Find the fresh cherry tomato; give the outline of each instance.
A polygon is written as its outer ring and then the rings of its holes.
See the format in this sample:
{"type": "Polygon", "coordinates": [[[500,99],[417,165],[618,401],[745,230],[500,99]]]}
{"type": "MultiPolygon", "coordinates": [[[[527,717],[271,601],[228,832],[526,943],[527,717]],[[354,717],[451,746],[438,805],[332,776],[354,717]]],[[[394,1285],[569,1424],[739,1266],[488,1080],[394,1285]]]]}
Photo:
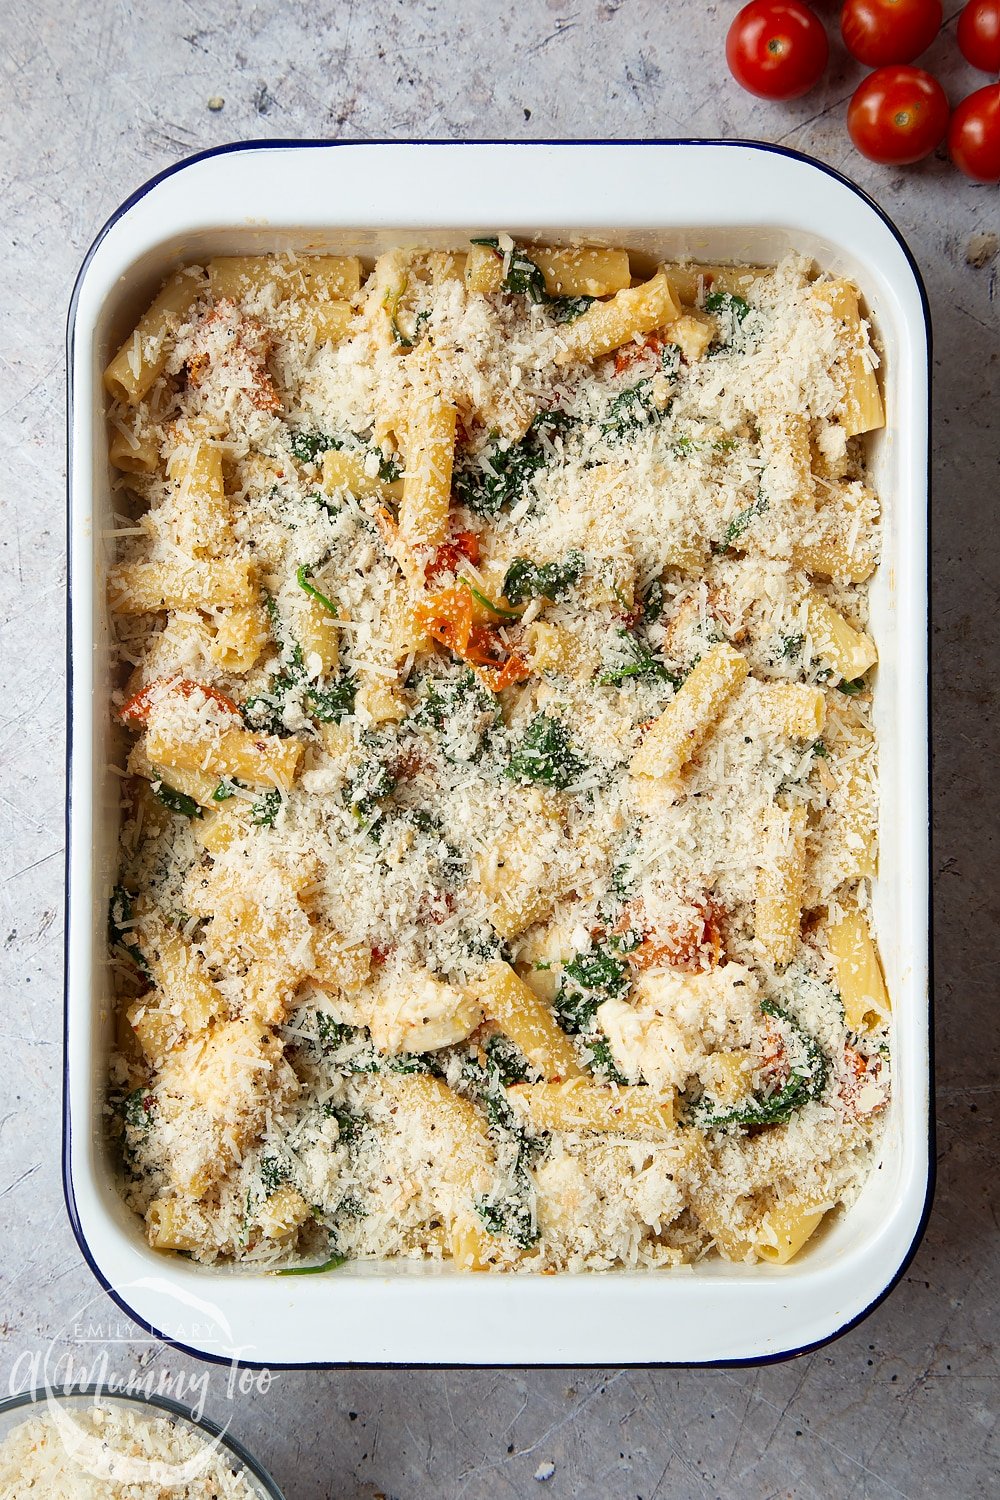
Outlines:
{"type": "Polygon", "coordinates": [[[974,180],[986,183],[1000,182],[1000,82],[980,89],[966,98],[955,108],[948,134],[948,149],[954,163],[961,171],[974,180]]]}
{"type": "Polygon", "coordinates": [[[847,124],[852,141],[861,153],[875,162],[891,165],[905,165],[921,160],[940,144],[947,130],[949,113],[947,98],[939,82],[926,71],[909,66],[885,66],[868,75],[855,92],[848,107],[847,124]]]}
{"type": "Polygon", "coordinates": [[[941,26],[943,17],[941,0],[846,0],[840,15],[841,32],[847,50],[859,61],[873,68],[889,64],[910,62],[924,51],[936,37],[941,26]]]}
{"type": "Polygon", "coordinates": [[[759,97],[775,100],[788,100],[801,96],[818,82],[828,61],[829,47],[824,28],[813,12],[798,0],[753,0],[739,11],[730,27],[726,43],[726,57],[732,75],[743,88],[759,97]]]}
{"type": "Polygon", "coordinates": [[[987,73],[1000,73],[1000,0],[969,0],[962,11],[957,28],[957,41],[962,54],[971,65],[987,73]]]}

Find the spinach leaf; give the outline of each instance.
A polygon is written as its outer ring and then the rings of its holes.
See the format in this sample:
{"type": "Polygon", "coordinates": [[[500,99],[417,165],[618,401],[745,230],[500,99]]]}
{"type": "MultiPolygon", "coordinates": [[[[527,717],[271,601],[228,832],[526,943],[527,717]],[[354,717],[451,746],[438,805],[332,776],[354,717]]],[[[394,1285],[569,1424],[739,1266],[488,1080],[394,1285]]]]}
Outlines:
{"type": "Polygon", "coordinates": [[[516,609],[509,609],[496,603],[475,586],[465,575],[459,575],[457,582],[459,586],[465,587],[476,601],[496,616],[517,619],[521,617],[516,609]]]}
{"type": "Polygon", "coordinates": [[[720,542],[713,545],[712,551],[718,555],[726,552],[743,536],[754,519],[767,511],[770,504],[765,496],[759,495],[755,501],[737,513],[729,524],[720,542]]]}
{"type": "Polygon", "coordinates": [[[530,1192],[530,1182],[526,1170],[519,1164],[513,1175],[513,1183],[510,1191],[500,1198],[480,1199],[474,1206],[486,1230],[494,1236],[508,1236],[519,1248],[527,1249],[537,1242],[541,1233],[532,1211],[530,1192]]]}
{"type": "Polygon", "coordinates": [[[594,1030],[594,1019],[598,1008],[605,1000],[623,997],[629,986],[626,964],[606,947],[594,945],[588,953],[580,954],[563,968],[561,983],[554,1002],[556,1017],[563,1029],[570,1034],[581,1034],[594,1030]]]}
{"type": "Polygon", "coordinates": [[[334,1252],[325,1262],[315,1265],[290,1267],[279,1270],[276,1274],[280,1276],[289,1276],[318,1274],[337,1269],[347,1263],[348,1257],[334,1252]]]}
{"type": "Polygon", "coordinates": [[[750,340],[749,336],[757,319],[749,318],[752,311],[751,305],[741,295],[725,292],[711,292],[705,297],[705,311],[715,314],[719,323],[718,333],[709,351],[717,354],[727,350],[745,348],[750,340]]]}
{"type": "Polygon", "coordinates": [[[498,1073],[504,1085],[508,1087],[514,1084],[527,1081],[529,1077],[529,1066],[524,1056],[514,1042],[501,1033],[496,1033],[487,1040],[485,1050],[489,1063],[498,1073]]]}
{"type": "Polygon", "coordinates": [[[483,458],[474,461],[462,460],[456,465],[453,477],[453,487],[457,501],[477,513],[493,519],[505,509],[515,504],[533,475],[546,466],[550,456],[543,439],[547,436],[567,430],[576,420],[566,413],[556,411],[538,413],[520,443],[495,442],[483,458]]]}
{"type": "Polygon", "coordinates": [[[146,1088],[140,1087],[131,1091],[121,1100],[120,1107],[121,1118],[126,1129],[137,1132],[142,1136],[147,1135],[152,1128],[156,1105],[155,1096],[146,1088]]]}
{"type": "Polygon", "coordinates": [[[273,1155],[264,1155],[259,1160],[258,1171],[260,1180],[265,1196],[272,1196],[281,1185],[288,1181],[291,1175],[291,1168],[289,1163],[273,1155]]]}
{"type": "MultiPolygon", "coordinates": [[[[543,303],[548,299],[543,272],[533,261],[515,246],[510,255],[509,266],[502,283],[503,290],[516,295],[523,295],[533,303],[543,303]]],[[[498,237],[481,237],[472,239],[471,243],[491,249],[501,259],[505,259],[505,252],[501,250],[498,237]]]]}
{"type": "Polygon", "coordinates": [[[630,1079],[617,1068],[607,1037],[598,1032],[584,1037],[583,1041],[588,1063],[593,1073],[607,1083],[622,1085],[628,1085],[630,1079]]]}
{"type": "Polygon", "coordinates": [[[317,1036],[321,1047],[338,1047],[355,1038],[360,1034],[357,1029],[347,1024],[338,1022],[326,1012],[318,1012],[316,1018],[317,1036]]]}
{"type": "Polygon", "coordinates": [[[505,773],[509,779],[543,784],[558,789],[564,789],[576,781],[586,767],[586,763],[574,749],[568,732],[564,723],[541,712],[531,721],[519,746],[511,753],[505,773]]]}
{"type": "Polygon", "coordinates": [[[642,601],[642,621],[647,624],[653,623],[661,617],[664,607],[664,588],[661,580],[655,578],[647,589],[642,601]]]}
{"type": "Polygon", "coordinates": [[[152,783],[153,794],[164,806],[173,813],[191,818],[200,818],[202,814],[202,809],[195,799],[164,782],[152,783]]]}
{"type": "Polygon", "coordinates": [[[293,456],[302,463],[313,463],[327,450],[340,450],[344,445],[342,439],[317,431],[312,432],[298,431],[290,434],[290,445],[293,456]]]}
{"type": "Polygon", "coordinates": [[[331,1016],[321,1012],[316,1016],[318,1045],[327,1056],[327,1064],[338,1071],[359,1074],[399,1073],[404,1074],[437,1072],[439,1066],[426,1055],[404,1053],[388,1054],[377,1051],[365,1030],[335,1021],[331,1016]],[[344,1052],[342,1057],[336,1057],[338,1051],[344,1052]]]}
{"type": "Polygon", "coordinates": [[[764,1014],[778,1020],[787,1031],[793,1047],[798,1055],[792,1059],[790,1075],[783,1085],[772,1094],[751,1096],[746,1102],[731,1106],[721,1106],[709,1095],[705,1095],[692,1110],[692,1120],[703,1129],[723,1129],[734,1126],[752,1127],[784,1123],[805,1104],[820,1097],[826,1084],[829,1071],[829,1062],[819,1045],[786,1011],[770,1000],[763,1000],[760,1007],[764,1014]]]}
{"type": "Polygon", "coordinates": [[[309,580],[309,576],[313,569],[304,564],[298,568],[296,575],[298,586],[304,590],[308,595],[316,600],[333,616],[338,616],[338,607],[328,596],[313,585],[309,580]]]}
{"type": "Polygon", "coordinates": [[[128,956],[147,979],[152,981],[152,972],[146,959],[134,939],[134,930],[131,925],[134,915],[132,896],[120,883],[114,887],[109,905],[108,924],[108,938],[110,947],[119,949],[128,956]]]}
{"type": "Polygon", "coordinates": [[[420,728],[427,727],[441,730],[458,713],[470,707],[477,714],[488,716],[491,722],[496,723],[499,711],[495,698],[482,685],[471,670],[466,668],[457,677],[445,678],[424,677],[421,686],[421,697],[411,721],[420,728]]]}
{"type": "Polygon", "coordinates": [[[361,823],[367,823],[377,809],[392,793],[396,785],[396,780],[381,759],[375,756],[355,771],[349,782],[346,795],[352,815],[361,823]]]}
{"type": "Polygon", "coordinates": [[[659,409],[654,401],[651,377],[646,377],[619,393],[611,402],[601,423],[601,431],[608,438],[617,441],[622,441],[654,422],[661,420],[666,414],[667,408],[659,409]]]}
{"type": "Polygon", "coordinates": [[[282,805],[282,799],[281,792],[276,788],[269,788],[261,796],[252,803],[250,811],[250,821],[254,826],[269,827],[273,826],[282,805]]]}
{"type": "Polygon", "coordinates": [[[248,728],[255,733],[285,736],[291,733],[284,723],[284,712],[288,696],[304,679],[305,674],[302,650],[298,643],[284,634],[277,603],[270,594],[264,594],[264,604],[271,623],[273,635],[281,653],[282,669],[271,681],[266,692],[252,696],[241,705],[240,712],[248,728]]]}
{"type": "MultiPolygon", "coordinates": [[[[515,247],[512,251],[508,270],[501,284],[504,291],[516,295],[524,295],[530,302],[547,306],[556,322],[564,324],[574,321],[597,299],[587,295],[570,296],[548,295],[543,272],[523,251],[515,247]]],[[[489,248],[500,258],[505,258],[497,237],[482,237],[473,239],[471,243],[489,248]]]]}
{"type": "Polygon", "coordinates": [[[864,676],[853,680],[842,680],[837,686],[839,691],[848,696],[855,696],[865,691],[868,685],[864,676]]]}
{"type": "Polygon", "coordinates": [[[298,684],[300,680],[285,671],[273,677],[267,692],[252,696],[241,705],[240,712],[247,727],[255,733],[286,737],[290,732],[284,721],[284,710],[288,695],[298,684]]]}
{"type": "Polygon", "coordinates": [[[324,685],[316,685],[309,688],[306,695],[306,704],[313,717],[321,722],[332,722],[339,723],[353,713],[356,694],[356,680],[352,675],[345,673],[335,680],[324,685]]]}
{"type": "Polygon", "coordinates": [[[577,296],[556,296],[547,298],[547,305],[555,321],[559,324],[568,324],[573,322],[585,312],[597,299],[592,296],[582,294],[577,296]]]}
{"type": "Polygon", "coordinates": [[[669,671],[649,650],[633,632],[620,627],[617,631],[617,637],[625,659],[620,666],[609,668],[596,679],[600,685],[617,685],[630,678],[654,677],[668,682],[677,690],[683,682],[683,676],[669,671]]]}
{"type": "Polygon", "coordinates": [[[424,676],[420,682],[417,704],[408,722],[413,729],[433,731],[439,738],[439,748],[445,759],[454,764],[479,761],[500,722],[500,707],[497,698],[482,685],[471,670],[465,668],[456,676],[424,676]]]}
{"type": "Polygon", "coordinates": [[[713,292],[706,295],[704,304],[706,311],[732,319],[741,325],[750,312],[750,305],[741,295],[724,292],[713,292]]]}
{"type": "Polygon", "coordinates": [[[537,565],[526,558],[516,557],[506,572],[502,592],[512,604],[517,605],[532,597],[545,597],[555,602],[562,598],[579,582],[584,570],[583,554],[573,548],[562,563],[553,562],[537,565]]]}

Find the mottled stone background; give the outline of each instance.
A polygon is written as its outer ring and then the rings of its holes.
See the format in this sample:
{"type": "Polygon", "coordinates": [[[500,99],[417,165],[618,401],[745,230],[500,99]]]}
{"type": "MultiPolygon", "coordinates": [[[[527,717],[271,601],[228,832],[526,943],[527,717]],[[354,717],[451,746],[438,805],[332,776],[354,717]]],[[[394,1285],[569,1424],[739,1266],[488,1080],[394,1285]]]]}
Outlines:
{"type": "MultiPolygon", "coordinates": [[[[882,203],[912,244],[927,282],[935,318],[934,571],[936,810],[935,876],[939,1186],[928,1235],[900,1287],[866,1323],[827,1350],[767,1370],[288,1373],[235,1408],[234,1428],[268,1463],[292,1500],[546,1495],[607,1500],[664,1497],[974,1497],[997,1492],[996,1146],[998,922],[994,840],[997,810],[998,392],[997,191],[961,180],[941,155],[901,173],[871,166],[854,154],[843,128],[845,102],[861,72],[835,44],[828,78],[806,99],[784,107],[755,102],[729,81],[721,50],[733,6],[644,0],[523,0],[514,7],[410,0],[302,4],[1,0],[0,201],[7,248],[0,264],[0,636],[5,687],[0,708],[3,990],[0,1008],[0,1308],[4,1382],[25,1383],[25,1352],[86,1337],[86,1329],[57,1332],[97,1291],[65,1220],[58,1163],[61,1005],[64,553],[63,532],[64,316],[74,276],[92,236],[119,201],[157,170],[211,144],[254,137],[530,137],[756,136],[809,150],[855,178],[882,203]]],[[[175,1372],[203,1373],[207,1367],[148,1344],[98,1296],[117,1368],[139,1358],[175,1372]]],[[[957,57],[953,16],[929,55],[955,99],[984,82],[957,57]]],[[[208,1408],[224,1419],[234,1412],[215,1376],[208,1408]]],[[[818,6],[835,31],[835,5],[818,6]]]]}

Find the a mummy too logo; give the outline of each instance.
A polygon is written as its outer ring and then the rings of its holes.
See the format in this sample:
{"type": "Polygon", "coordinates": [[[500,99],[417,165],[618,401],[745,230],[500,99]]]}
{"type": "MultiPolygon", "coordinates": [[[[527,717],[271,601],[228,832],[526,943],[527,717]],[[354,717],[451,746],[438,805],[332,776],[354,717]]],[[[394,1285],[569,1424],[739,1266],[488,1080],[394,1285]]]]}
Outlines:
{"type": "Polygon", "coordinates": [[[128,1302],[129,1291],[154,1290],[172,1301],[178,1311],[170,1325],[178,1342],[223,1351],[224,1364],[197,1366],[130,1322],[102,1292],[60,1324],[43,1349],[22,1352],[12,1366],[7,1384],[10,1396],[34,1391],[37,1404],[24,1406],[23,1418],[45,1417],[51,1426],[47,1441],[60,1444],[70,1467],[94,1479],[143,1487],[154,1493],[179,1489],[212,1468],[233,1460],[224,1443],[236,1400],[268,1393],[276,1377],[268,1370],[250,1370],[240,1362],[250,1352],[235,1347],[228,1319],[212,1302],[151,1276],[117,1289],[128,1302]],[[179,1416],[177,1406],[196,1423],[210,1422],[195,1434],[181,1422],[178,1429],[159,1427],[145,1443],[146,1424],[179,1416]]]}

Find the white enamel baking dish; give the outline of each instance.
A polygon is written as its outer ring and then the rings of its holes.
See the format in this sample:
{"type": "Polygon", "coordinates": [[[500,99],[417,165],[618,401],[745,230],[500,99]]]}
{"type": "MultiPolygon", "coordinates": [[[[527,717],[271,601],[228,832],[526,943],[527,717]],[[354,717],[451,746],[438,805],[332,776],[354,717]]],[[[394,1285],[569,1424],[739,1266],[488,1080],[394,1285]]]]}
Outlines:
{"type": "Polygon", "coordinates": [[[900,1276],[919,1240],[930,1200],[927,720],[927,508],[929,323],[925,295],[912,259],[895,228],[858,190],[829,169],[788,151],[751,143],[507,144],[350,144],[275,142],[223,148],[178,165],[139,190],[102,229],[81,270],[69,316],[70,732],[64,1175],[68,1208],[80,1246],[98,1278],[139,1323],[199,1355],[275,1365],[363,1363],[466,1364],[629,1364],[764,1361],[813,1347],[847,1328],[875,1305],[900,1276]],[[473,1275],[407,1266],[355,1264],[327,1276],[282,1278],[208,1269],[154,1253],[118,1197],[100,1115],[111,1029],[104,945],[115,858],[118,787],[109,772],[109,633],[102,581],[110,558],[110,490],[100,373],[170,268],[219,253],[320,250],[371,256],[398,242],[462,247],[470,235],[498,230],[559,241],[583,235],[668,258],[767,263],[794,247],[860,285],[879,331],[886,369],[888,428],[872,442],[875,478],[885,509],[884,561],[873,587],[872,616],[881,654],[875,710],[882,741],[881,870],[875,897],[879,939],[895,1010],[895,1095],[882,1156],[859,1200],[788,1267],[737,1268],[713,1261],[692,1270],[532,1277],[473,1275]]]}

